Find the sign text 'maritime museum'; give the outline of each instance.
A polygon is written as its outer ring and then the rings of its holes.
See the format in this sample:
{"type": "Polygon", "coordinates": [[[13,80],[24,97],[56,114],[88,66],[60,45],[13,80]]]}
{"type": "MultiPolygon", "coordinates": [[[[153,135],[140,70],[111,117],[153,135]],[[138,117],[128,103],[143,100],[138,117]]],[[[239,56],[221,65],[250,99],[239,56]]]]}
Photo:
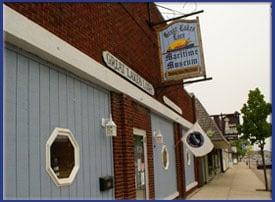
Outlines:
{"type": "Polygon", "coordinates": [[[162,75],[162,80],[175,80],[203,76],[205,75],[205,70],[203,54],[201,41],[201,37],[198,17],[196,20],[184,20],[176,21],[166,26],[164,29],[160,30],[158,34],[160,46],[161,69],[162,75]]]}

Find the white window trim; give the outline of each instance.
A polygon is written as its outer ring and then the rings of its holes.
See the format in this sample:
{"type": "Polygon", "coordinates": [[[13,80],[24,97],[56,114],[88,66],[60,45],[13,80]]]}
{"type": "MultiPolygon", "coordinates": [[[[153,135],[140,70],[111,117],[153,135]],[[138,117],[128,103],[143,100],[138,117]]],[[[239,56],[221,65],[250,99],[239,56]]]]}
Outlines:
{"type": "Polygon", "coordinates": [[[147,149],[146,132],[147,131],[143,130],[137,128],[133,128],[133,134],[138,136],[142,136],[143,138],[144,151],[145,165],[145,170],[146,186],[146,199],[149,199],[149,181],[148,168],[148,164],[147,149]]]}
{"type": "Polygon", "coordinates": [[[71,131],[69,129],[61,128],[56,127],[51,134],[46,144],[46,169],[48,173],[54,182],[57,186],[64,186],[69,185],[73,182],[80,167],[79,146],[71,131]],[[50,149],[52,144],[58,135],[60,135],[68,137],[71,143],[74,148],[74,157],[75,163],[74,161],[74,166],[69,177],[67,178],[61,178],[63,179],[58,178],[51,167],[51,162],[50,149]]]}
{"type": "Polygon", "coordinates": [[[170,158],[169,157],[169,153],[168,149],[166,145],[163,145],[162,147],[161,154],[161,158],[162,168],[166,170],[170,169],[169,168],[170,158]],[[167,158],[167,162],[166,166],[164,166],[163,153],[166,148],[167,158]]]}
{"type": "Polygon", "coordinates": [[[4,40],[38,56],[50,62],[76,74],[81,77],[112,91],[124,93],[132,98],[136,101],[144,105],[153,111],[167,118],[180,124],[186,128],[190,128],[194,125],[166,106],[138,88],[109,69],[82,52],[44,28],[25,17],[9,7],[3,4],[4,18],[4,24],[3,28],[4,34],[4,40]]]}

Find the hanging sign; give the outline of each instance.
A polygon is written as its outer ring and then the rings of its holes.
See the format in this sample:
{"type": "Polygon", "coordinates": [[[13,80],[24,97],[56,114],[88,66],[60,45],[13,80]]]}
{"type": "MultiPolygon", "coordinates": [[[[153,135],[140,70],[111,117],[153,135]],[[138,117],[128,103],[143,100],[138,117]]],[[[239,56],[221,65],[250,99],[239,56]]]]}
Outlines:
{"type": "Polygon", "coordinates": [[[168,25],[164,28],[158,32],[159,44],[159,50],[161,67],[162,79],[163,81],[172,80],[177,80],[191,78],[196,77],[205,76],[205,69],[201,38],[199,22],[198,16],[195,20],[182,20],[176,21],[168,25]]]}
{"type": "Polygon", "coordinates": [[[151,95],[154,95],[154,89],[152,85],[152,84],[147,81],[137,73],[109,52],[107,51],[103,51],[103,58],[107,66],[109,67],[131,82],[139,87],[151,95]]]}

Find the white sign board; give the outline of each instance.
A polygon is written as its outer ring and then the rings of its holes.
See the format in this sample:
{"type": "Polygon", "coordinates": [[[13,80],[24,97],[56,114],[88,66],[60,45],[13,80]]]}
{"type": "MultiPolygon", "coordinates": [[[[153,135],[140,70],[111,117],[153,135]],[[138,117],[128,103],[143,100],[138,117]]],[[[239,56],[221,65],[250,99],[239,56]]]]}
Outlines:
{"type": "Polygon", "coordinates": [[[160,47],[159,48],[160,59],[162,76],[162,81],[169,80],[176,80],[189,78],[203,76],[205,75],[205,69],[201,38],[199,22],[198,16],[196,20],[184,20],[176,21],[168,25],[161,30],[160,29],[158,34],[160,47]]]}
{"type": "Polygon", "coordinates": [[[154,95],[154,89],[151,83],[150,83],[143,78],[137,73],[126,65],[121,61],[109,52],[107,51],[103,51],[103,57],[106,64],[109,67],[131,82],[145,91],[151,95],[154,95]]]}

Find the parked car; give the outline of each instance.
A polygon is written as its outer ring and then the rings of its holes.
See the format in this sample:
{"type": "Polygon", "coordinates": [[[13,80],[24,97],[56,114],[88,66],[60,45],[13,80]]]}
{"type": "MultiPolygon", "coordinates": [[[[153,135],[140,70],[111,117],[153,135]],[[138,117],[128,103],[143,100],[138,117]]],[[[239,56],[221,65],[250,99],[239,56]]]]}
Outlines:
{"type": "MultiPolygon", "coordinates": [[[[272,169],[272,162],[270,161],[266,161],[265,164],[267,169],[272,169]]],[[[262,161],[258,161],[256,162],[257,164],[257,169],[263,169],[263,165],[262,161]]]]}

